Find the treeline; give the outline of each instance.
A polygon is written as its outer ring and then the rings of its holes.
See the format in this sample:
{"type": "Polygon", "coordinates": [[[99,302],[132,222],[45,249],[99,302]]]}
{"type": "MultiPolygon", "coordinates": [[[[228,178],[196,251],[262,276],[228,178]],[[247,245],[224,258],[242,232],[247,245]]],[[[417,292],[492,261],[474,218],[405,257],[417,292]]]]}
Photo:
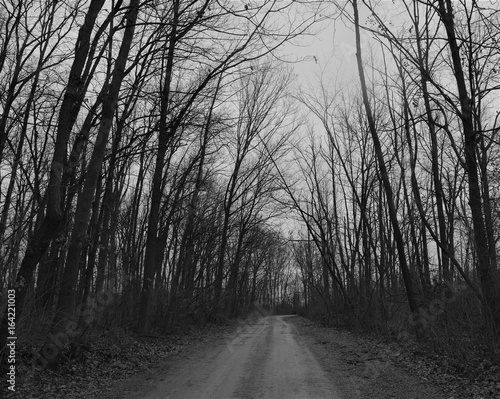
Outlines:
{"type": "Polygon", "coordinates": [[[487,338],[488,342],[498,343],[500,327],[500,280],[498,264],[499,216],[499,149],[500,27],[498,3],[478,2],[464,3],[441,0],[433,2],[412,1],[393,4],[353,1],[341,12],[355,30],[356,45],[348,49],[345,62],[357,67],[357,89],[332,92],[324,82],[321,92],[300,95],[302,102],[323,125],[310,133],[310,139],[297,149],[298,186],[289,183],[290,204],[301,216],[308,230],[294,247],[295,259],[301,270],[303,285],[300,302],[310,313],[327,315],[343,323],[352,323],[403,338],[413,336],[437,339],[445,348],[449,342],[460,354],[473,337],[487,338]]]}
{"type": "MultiPolygon", "coordinates": [[[[56,365],[67,350],[77,351],[94,319],[147,334],[154,330],[169,331],[177,324],[237,317],[257,303],[267,307],[274,307],[286,294],[289,262],[283,236],[268,220],[283,211],[272,198],[280,195],[274,164],[289,152],[289,138],[298,126],[286,94],[291,74],[271,61],[271,53],[313,25],[317,15],[299,2],[268,1],[255,5],[232,1],[201,1],[105,0],[71,1],[8,0],[0,2],[0,172],[1,176],[0,223],[2,305],[7,301],[7,289],[15,289],[17,331],[38,339],[39,357],[43,364],[56,365]]],[[[5,312],[1,328],[1,347],[6,343],[8,320],[5,312]]]]}

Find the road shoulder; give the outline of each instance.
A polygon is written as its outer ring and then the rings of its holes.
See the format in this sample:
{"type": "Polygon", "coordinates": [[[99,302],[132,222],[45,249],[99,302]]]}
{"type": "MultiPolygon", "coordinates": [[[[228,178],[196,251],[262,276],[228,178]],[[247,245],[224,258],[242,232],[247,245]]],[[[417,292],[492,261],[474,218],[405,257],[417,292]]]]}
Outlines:
{"type": "Polygon", "coordinates": [[[363,398],[380,399],[396,398],[415,399],[444,399],[445,397],[436,386],[418,376],[411,375],[397,363],[398,352],[387,345],[376,342],[368,338],[360,337],[346,331],[323,327],[313,321],[300,317],[291,317],[287,320],[294,326],[297,340],[303,344],[308,346],[323,367],[326,373],[331,377],[344,399],[359,399],[363,398]]]}
{"type": "Polygon", "coordinates": [[[200,358],[206,358],[214,355],[227,341],[237,330],[237,325],[227,325],[229,326],[207,328],[203,329],[201,333],[189,338],[188,343],[181,346],[179,350],[150,362],[146,368],[132,375],[128,375],[114,381],[102,394],[101,399],[141,399],[161,385],[165,378],[175,370],[186,366],[186,364],[200,358]]]}

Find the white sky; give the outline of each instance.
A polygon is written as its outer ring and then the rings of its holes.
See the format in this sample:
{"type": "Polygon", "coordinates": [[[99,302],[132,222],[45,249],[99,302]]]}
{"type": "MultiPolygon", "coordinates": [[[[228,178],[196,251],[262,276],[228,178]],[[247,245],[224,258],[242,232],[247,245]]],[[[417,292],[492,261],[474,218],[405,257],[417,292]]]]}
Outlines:
{"type": "MultiPolygon", "coordinates": [[[[302,38],[299,46],[290,44],[285,47],[284,53],[288,55],[290,60],[295,60],[294,68],[298,82],[302,89],[315,88],[321,81],[328,82],[336,82],[342,86],[352,81],[358,83],[355,43],[355,36],[352,24],[343,18],[332,18],[315,25],[316,35],[302,38]]],[[[362,32],[362,46],[366,47],[369,42],[369,36],[362,32]]],[[[360,9],[362,23],[366,20],[367,12],[360,9]]],[[[329,10],[332,17],[336,12],[336,6],[332,4],[329,10]]],[[[346,11],[352,14],[351,6],[347,5],[346,11]]]]}

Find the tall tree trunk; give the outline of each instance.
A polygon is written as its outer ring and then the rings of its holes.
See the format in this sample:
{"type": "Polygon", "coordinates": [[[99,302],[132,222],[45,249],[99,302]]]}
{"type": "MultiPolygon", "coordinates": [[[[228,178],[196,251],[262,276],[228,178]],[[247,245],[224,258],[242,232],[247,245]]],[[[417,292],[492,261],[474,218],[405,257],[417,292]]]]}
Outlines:
{"type": "Polygon", "coordinates": [[[484,296],[487,314],[486,315],[494,334],[498,335],[500,331],[500,289],[496,267],[490,254],[489,243],[486,230],[486,225],[483,213],[483,205],[477,158],[477,136],[478,132],[474,130],[472,110],[465,80],[457,37],[455,31],[453,11],[451,0],[438,0],[439,14],[446,31],[453,64],[454,75],[457,85],[460,104],[460,116],[464,137],[464,150],[469,193],[469,205],[471,210],[477,259],[477,266],[484,296]]]}
{"type": "Polygon", "coordinates": [[[195,183],[194,191],[189,204],[186,224],[181,241],[180,256],[180,263],[185,272],[185,279],[184,283],[185,295],[185,300],[190,301],[192,297],[194,288],[194,279],[196,266],[196,262],[193,262],[194,248],[194,225],[197,209],[199,195],[203,181],[203,174],[210,130],[212,126],[212,117],[213,111],[218,94],[222,78],[222,73],[218,79],[216,88],[214,92],[211,104],[206,119],[202,138],[200,144],[200,152],[198,166],[195,183]]]}
{"type": "MultiPolygon", "coordinates": [[[[59,115],[56,139],[54,146],[54,150],[47,189],[47,202],[46,213],[41,223],[29,238],[23,260],[17,274],[14,286],[16,293],[16,319],[22,315],[25,297],[36,267],[52,240],[62,231],[61,227],[64,223],[64,216],[62,207],[63,201],[62,194],[64,189],[62,182],[67,154],[67,148],[72,128],[75,122],[85,95],[84,79],[82,72],[86,62],[90,44],[90,38],[97,17],[104,3],[104,0],[91,0],[84,22],[79,31],[75,48],[75,54],[59,115]]],[[[4,313],[0,327],[0,352],[5,347],[7,334],[7,314],[4,313]]]]}
{"type": "Polygon", "coordinates": [[[179,0],[173,0],[173,12],[166,59],[166,66],[161,95],[160,104],[159,136],[154,173],[152,182],[151,203],[149,211],[144,266],[144,271],[142,289],[140,297],[140,304],[138,326],[137,328],[139,332],[144,334],[150,331],[152,305],[152,293],[155,271],[155,262],[158,243],[158,236],[159,214],[161,201],[163,172],[167,147],[173,133],[173,127],[169,128],[167,120],[168,116],[174,57],[177,40],[177,31],[179,20],[179,0]]]}
{"type": "MultiPolygon", "coordinates": [[[[85,240],[90,219],[91,210],[95,195],[98,180],[101,173],[106,148],[114,114],[118,103],[118,97],[123,79],[125,75],[125,69],[134,34],[136,22],[139,10],[139,0],[132,0],[125,16],[126,26],[118,55],[116,60],[108,93],[103,100],[101,120],[99,126],[98,135],[87,170],[83,189],[78,198],[75,215],[74,225],[70,240],[69,250],[70,255],[67,260],[60,289],[57,311],[53,321],[53,334],[57,336],[66,332],[68,323],[75,323],[76,287],[80,264],[86,245],[85,240]]],[[[56,356],[49,358],[45,357],[49,365],[53,366],[57,364],[66,345],[60,340],[59,345],[59,350],[56,356]]],[[[41,350],[40,354],[48,353],[47,345],[54,345],[49,340],[41,350]]],[[[68,343],[77,332],[72,331],[69,338],[68,343]]]]}
{"type": "Polygon", "coordinates": [[[441,245],[440,249],[442,262],[443,278],[446,282],[451,279],[451,275],[449,254],[449,242],[446,229],[446,221],[444,209],[444,191],[442,185],[439,167],[437,135],[436,127],[431,105],[427,82],[428,82],[428,54],[422,47],[422,39],[419,33],[420,29],[418,25],[418,19],[415,19],[415,24],[414,26],[417,42],[418,61],[419,65],[421,85],[426,115],[426,120],[431,141],[431,155],[432,175],[436,198],[436,204],[438,219],[439,236],[441,241],[441,245]]]}
{"type": "Polygon", "coordinates": [[[380,140],[378,135],[369,100],[362,59],[360,35],[359,16],[357,4],[357,0],[353,0],[354,17],[356,37],[356,55],[364,105],[371,135],[379,167],[380,174],[383,184],[386,196],[387,203],[389,210],[389,214],[393,230],[394,238],[397,248],[399,264],[406,290],[409,305],[412,312],[415,312],[418,308],[413,287],[411,276],[406,258],[405,251],[404,242],[397,216],[397,210],[394,201],[393,193],[386,167],[380,140]]]}

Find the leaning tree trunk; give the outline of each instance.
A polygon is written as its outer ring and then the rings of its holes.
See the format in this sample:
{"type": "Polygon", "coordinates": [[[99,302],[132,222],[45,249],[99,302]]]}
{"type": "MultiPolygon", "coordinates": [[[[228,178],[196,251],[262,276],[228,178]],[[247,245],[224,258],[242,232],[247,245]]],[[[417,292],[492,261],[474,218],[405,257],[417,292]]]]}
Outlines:
{"type": "Polygon", "coordinates": [[[168,107],[170,100],[170,87],[172,79],[175,48],[177,40],[177,31],[179,20],[179,0],[174,0],[173,5],[173,17],[171,23],[171,30],[169,38],[165,74],[161,96],[159,128],[159,139],[154,172],[152,183],[151,202],[149,211],[144,266],[143,282],[140,300],[138,327],[138,331],[144,334],[149,331],[151,322],[152,302],[152,291],[155,271],[156,255],[158,244],[158,233],[159,217],[162,193],[162,186],[163,170],[168,143],[171,137],[172,129],[167,127],[168,107]]]}
{"type": "Polygon", "coordinates": [[[366,111],[368,123],[378,163],[381,178],[386,196],[390,219],[392,226],[398,254],[399,266],[402,273],[407,295],[409,305],[412,312],[417,311],[418,307],[416,298],[414,293],[412,280],[405,253],[404,241],[397,217],[397,211],[394,200],[394,197],[387,170],[380,141],[369,101],[367,88],[362,60],[360,36],[359,15],[358,13],[357,0],[353,0],[354,17],[356,37],[356,55],[364,105],[366,111]]]}
{"type": "Polygon", "coordinates": [[[115,64],[112,78],[107,96],[103,100],[101,121],[99,127],[98,135],[88,167],[83,189],[78,198],[75,215],[74,225],[70,240],[69,251],[71,255],[67,259],[60,290],[56,314],[53,321],[50,337],[42,348],[40,354],[48,366],[53,366],[57,364],[63,351],[79,333],[73,328],[68,332],[68,325],[76,325],[75,316],[76,290],[79,268],[84,248],[85,238],[90,219],[91,209],[103,163],[109,134],[111,129],[113,117],[117,107],[121,84],[125,75],[125,68],[133,39],[139,8],[139,0],[132,0],[126,15],[126,26],[118,55],[115,64]],[[66,335],[65,339],[57,339],[58,351],[48,349],[49,345],[53,347],[54,336],[59,337],[66,335]],[[46,355],[53,352],[52,356],[46,355]]]}
{"type": "Polygon", "coordinates": [[[486,224],[483,212],[483,204],[477,159],[477,136],[479,132],[474,130],[473,117],[462,64],[458,42],[455,31],[454,20],[451,0],[438,0],[440,18],[446,30],[459,97],[460,105],[460,117],[463,129],[466,172],[468,178],[469,202],[472,218],[477,260],[477,266],[483,292],[487,318],[494,334],[498,335],[500,331],[500,290],[496,266],[492,261],[486,229],[486,224]]]}
{"type": "MultiPolygon", "coordinates": [[[[85,95],[85,80],[82,74],[88,56],[90,45],[90,39],[98,14],[104,4],[104,0],[91,0],[84,22],[79,31],[75,47],[75,54],[59,115],[57,131],[47,190],[47,204],[45,217],[28,241],[24,257],[16,277],[14,288],[16,292],[16,318],[19,319],[22,314],[24,301],[36,267],[53,239],[61,232],[61,228],[64,223],[64,216],[62,207],[63,201],[62,194],[64,190],[62,183],[67,153],[67,148],[72,128],[75,122],[85,95]]],[[[7,334],[7,316],[5,312],[0,327],[0,352],[5,347],[7,334]]]]}

